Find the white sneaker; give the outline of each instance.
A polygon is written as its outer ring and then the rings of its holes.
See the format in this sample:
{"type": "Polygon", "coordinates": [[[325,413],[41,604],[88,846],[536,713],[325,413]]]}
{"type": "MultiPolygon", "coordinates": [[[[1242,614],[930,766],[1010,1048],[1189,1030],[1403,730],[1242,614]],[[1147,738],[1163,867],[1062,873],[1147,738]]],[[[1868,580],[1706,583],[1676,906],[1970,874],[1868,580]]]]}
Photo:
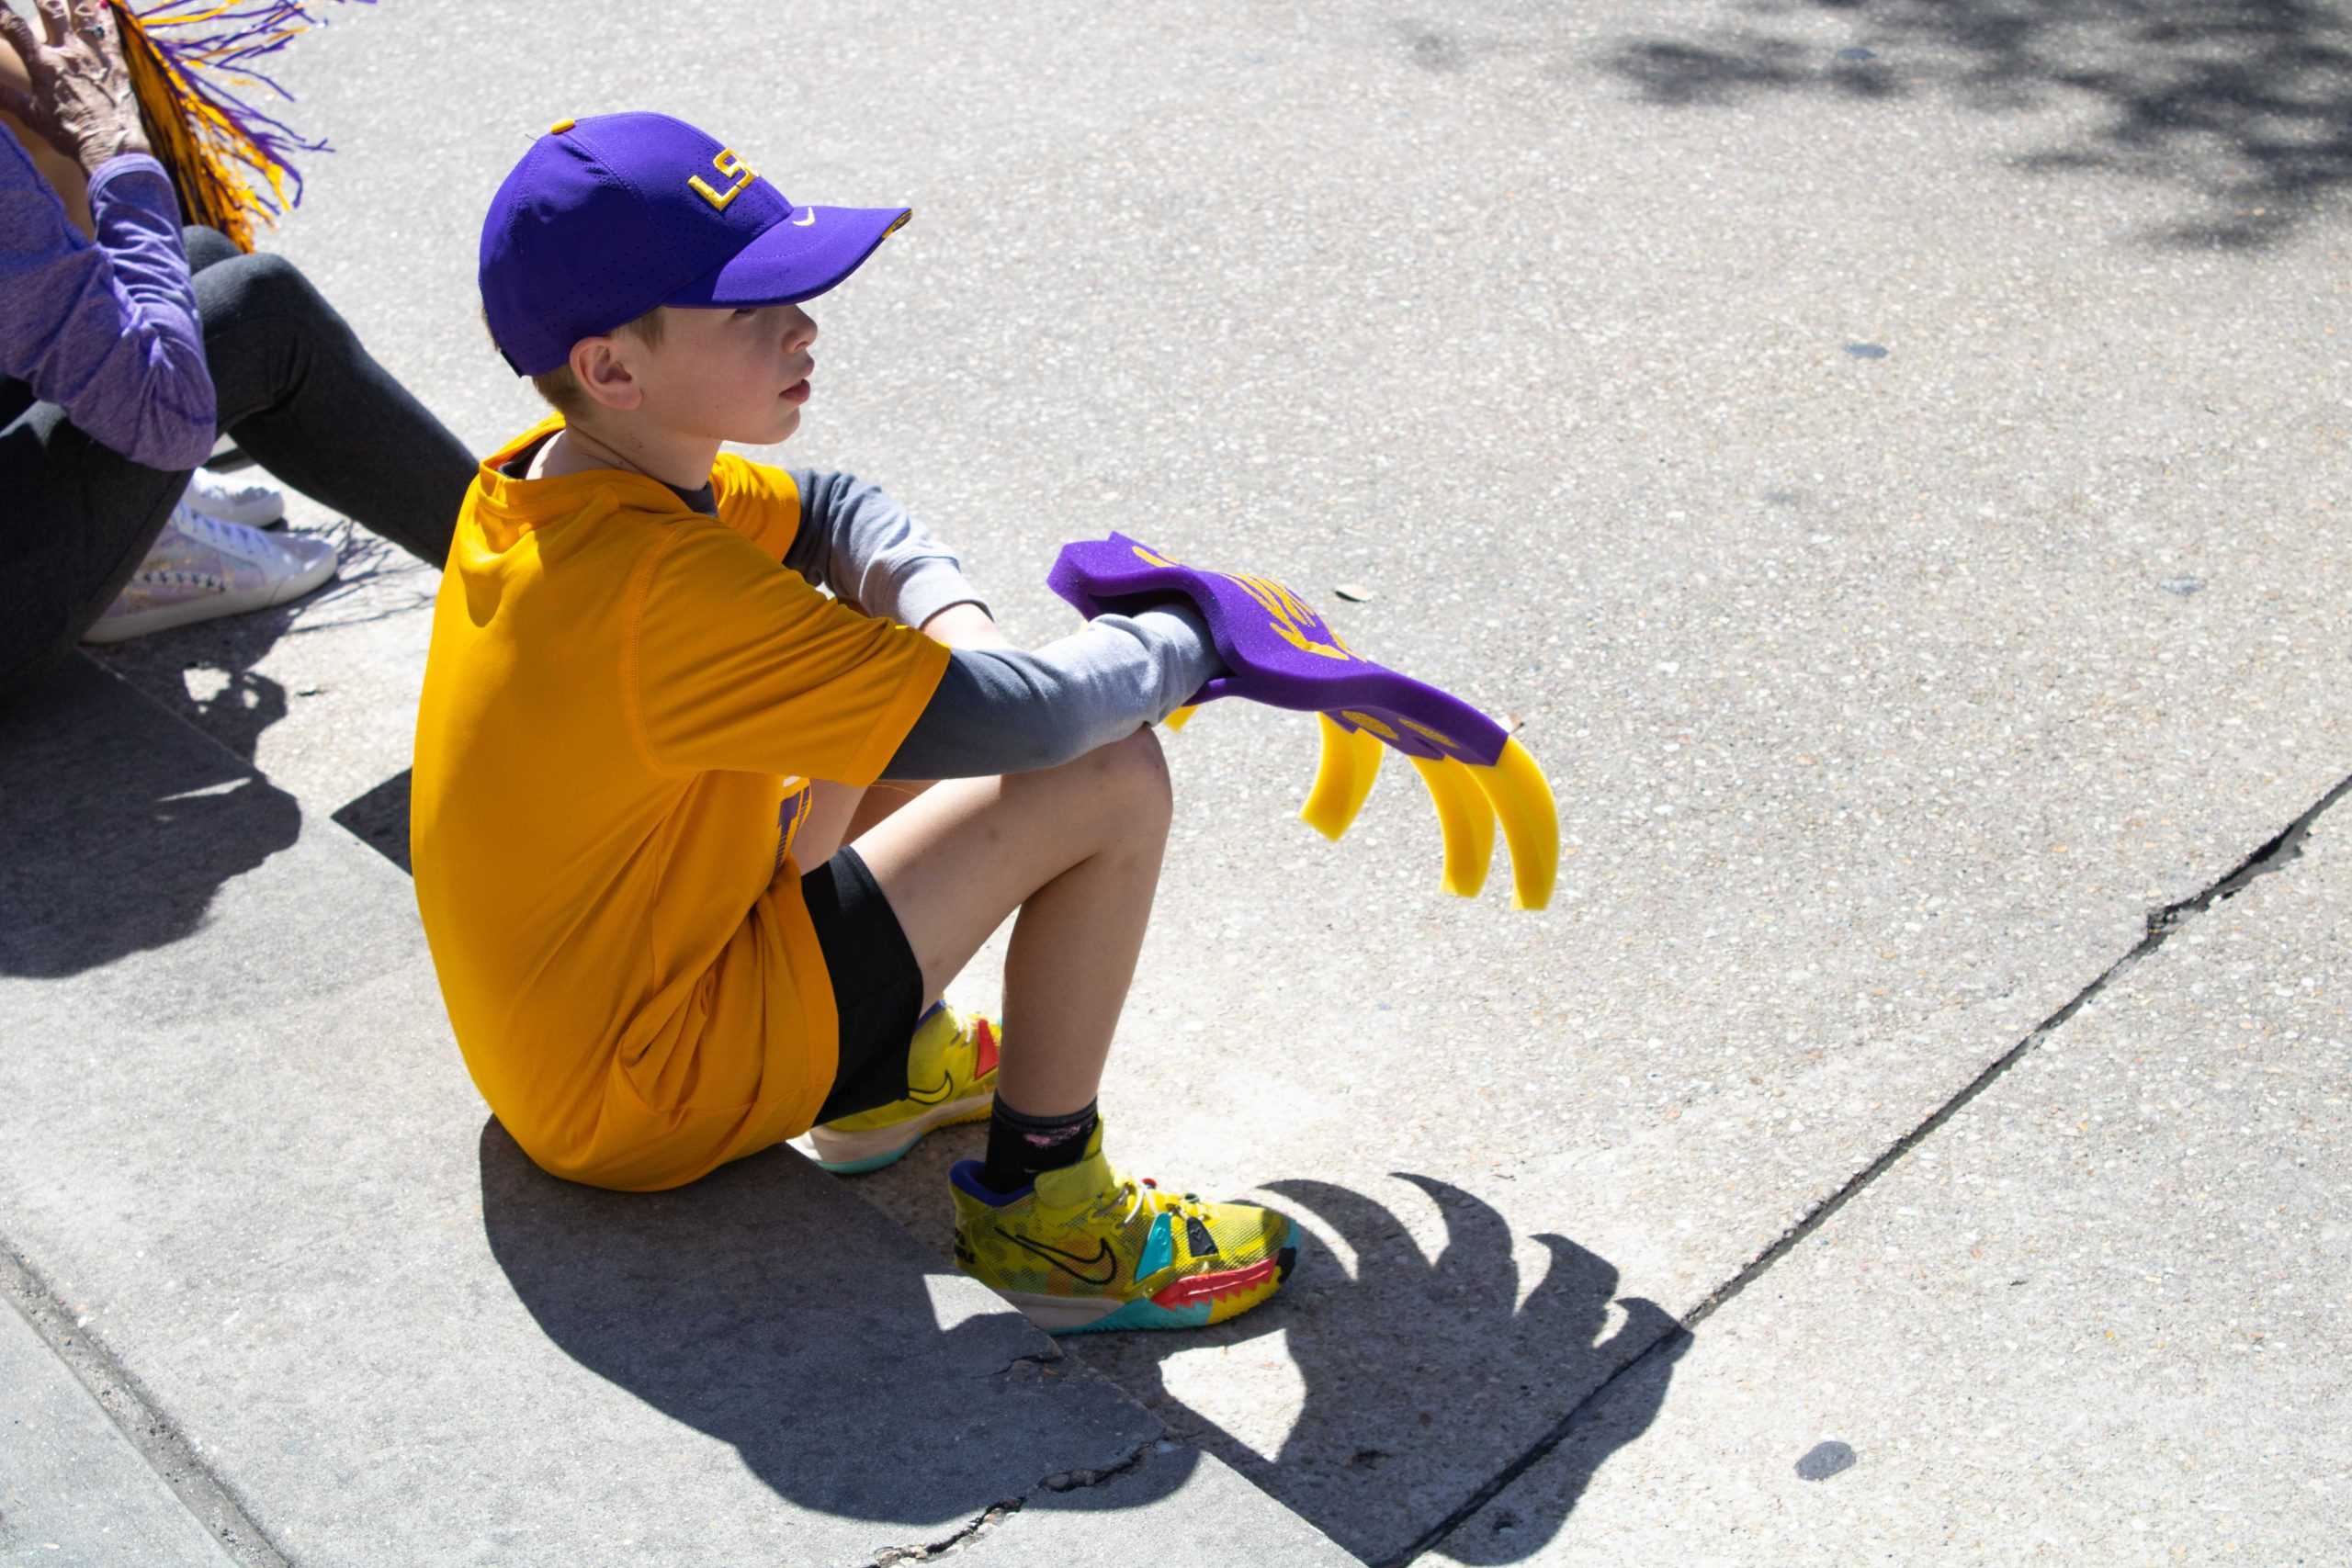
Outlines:
{"type": "Polygon", "coordinates": [[[258,528],[270,528],[283,520],[286,496],[277,487],[260,479],[240,481],[200,467],[191,474],[182,501],[190,510],[216,519],[258,528]]]}
{"type": "Polygon", "coordinates": [[[300,535],[268,536],[248,526],[205,517],[179,504],[137,571],[83,640],[89,643],[111,643],[173,627],[285,603],[311,592],[334,574],[338,559],[334,544],[300,535]]]}

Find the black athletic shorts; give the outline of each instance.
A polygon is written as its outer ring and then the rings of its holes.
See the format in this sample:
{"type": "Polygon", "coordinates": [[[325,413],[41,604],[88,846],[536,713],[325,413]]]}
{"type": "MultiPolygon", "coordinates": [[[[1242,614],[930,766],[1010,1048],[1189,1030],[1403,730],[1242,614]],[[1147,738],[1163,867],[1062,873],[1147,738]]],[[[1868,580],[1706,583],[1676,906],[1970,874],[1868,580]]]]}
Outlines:
{"type": "Polygon", "coordinates": [[[831,980],[838,1016],[839,1062],[835,1080],[816,1119],[820,1123],[880,1107],[908,1095],[908,1050],[924,1000],[921,969],[897,918],[863,858],[845,845],[823,864],[803,875],[801,888],[831,980]]]}

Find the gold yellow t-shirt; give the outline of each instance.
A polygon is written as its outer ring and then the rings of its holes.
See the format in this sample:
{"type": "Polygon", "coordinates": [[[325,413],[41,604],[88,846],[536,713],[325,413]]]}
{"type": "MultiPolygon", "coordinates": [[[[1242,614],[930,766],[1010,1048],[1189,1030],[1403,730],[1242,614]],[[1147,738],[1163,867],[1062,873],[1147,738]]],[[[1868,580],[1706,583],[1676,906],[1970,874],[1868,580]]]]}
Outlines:
{"type": "Polygon", "coordinates": [[[500,468],[562,423],[548,420],[484,461],[463,505],[435,611],[418,722],[412,790],[412,853],[421,914],[455,1033],[475,1082],[503,1123],[537,1162],[561,1177],[627,1190],[671,1188],[807,1129],[832,1082],[838,1053],[832,993],[791,859],[779,856],[779,813],[809,778],[862,785],[876,778],[937,685],[949,654],[932,638],[831,600],[780,563],[800,524],[799,494],[785,472],[723,454],[710,476],[718,515],[700,515],[658,480],[614,470],[518,480],[500,468]]]}

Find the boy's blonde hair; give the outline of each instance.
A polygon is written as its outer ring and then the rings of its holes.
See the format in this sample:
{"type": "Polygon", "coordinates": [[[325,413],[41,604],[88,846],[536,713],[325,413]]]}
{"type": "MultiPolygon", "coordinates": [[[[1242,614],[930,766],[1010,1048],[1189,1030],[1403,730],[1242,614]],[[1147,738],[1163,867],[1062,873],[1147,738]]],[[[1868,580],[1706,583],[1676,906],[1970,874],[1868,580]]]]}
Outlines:
{"type": "MultiPolygon", "coordinates": [[[[536,391],[569,421],[576,420],[593,405],[567,364],[529,378],[536,391]]],[[[658,307],[639,317],[615,327],[607,335],[630,335],[650,347],[658,347],[663,338],[663,308],[658,307]]],[[[487,311],[483,317],[487,327],[487,311]]]]}

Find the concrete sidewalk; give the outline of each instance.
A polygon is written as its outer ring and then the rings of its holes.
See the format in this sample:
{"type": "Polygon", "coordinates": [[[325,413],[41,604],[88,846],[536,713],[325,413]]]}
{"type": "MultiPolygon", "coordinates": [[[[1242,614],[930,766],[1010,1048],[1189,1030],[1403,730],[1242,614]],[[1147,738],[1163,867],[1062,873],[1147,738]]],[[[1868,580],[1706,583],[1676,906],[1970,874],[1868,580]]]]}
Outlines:
{"type": "MultiPolygon", "coordinates": [[[[2352,773],[2344,693],[2347,398],[2341,344],[2352,37],[2342,8],[1808,6],[1476,0],[1408,14],[1344,1],[1118,11],[1054,0],[1000,14],[820,0],[763,40],[739,7],[697,0],[664,10],[656,47],[640,7],[584,0],[551,36],[527,6],[402,3],[342,17],[288,53],[300,115],[339,144],[280,241],[401,375],[480,447],[537,416],[482,342],[469,291],[481,204],[536,127],[624,103],[673,109],[719,129],[797,200],[913,202],[918,219],[817,313],[825,331],[805,435],[774,457],[876,478],[959,546],[1014,636],[1037,642],[1072,625],[1041,581],[1057,543],[1118,527],[1190,559],[1269,571],[1306,592],[1356,646],[1511,716],[1559,788],[1567,852],[1558,905],[1544,918],[1442,897],[1430,808],[1398,769],[1338,847],[1289,821],[1313,772],[1310,727],[1225,704],[1170,742],[1181,810],[1152,938],[1104,1095],[1123,1161],[1204,1190],[1283,1201],[1318,1243],[1282,1301],[1223,1330],[1073,1348],[1204,1461],[1213,1458],[1365,1562],[1510,1562],[1641,1551],[1759,1562],[1850,1550],[2141,1562],[2326,1541],[2342,1492],[2248,1485],[2278,1511],[2267,1533],[2199,1536],[2130,1472],[2139,1420],[2070,1425],[2015,1373],[2081,1359],[2094,1307],[2135,1300],[2128,1272],[2018,1270],[1988,1307],[1955,1236],[2038,1238],[2134,1192],[2032,1095],[2060,1061],[2083,1063],[2082,1108],[2148,1089],[2101,1019],[2245,921],[2237,986],[2323,974],[2326,919],[2284,902],[2327,863],[2317,851],[2199,915],[2136,970],[2152,917],[2205,903],[2352,773]],[[1940,1288],[1876,1291],[1845,1259],[1949,1246],[1940,1288]],[[2009,1500],[1977,1508],[1917,1455],[1971,1455],[2009,1500]],[[1796,1461],[1825,1441],[1853,1448],[1853,1469],[1804,1482],[1796,1461]]],[[[112,649],[108,665],[255,767],[274,793],[194,797],[284,854],[323,855],[332,822],[394,849],[432,573],[370,558],[306,604],[112,649]]],[[[2195,1369],[2202,1473],[2248,1477],[2346,1416],[2320,1334],[2230,1359],[2176,1338],[2083,1372],[2122,1387],[2195,1369]]],[[[2194,1205],[2135,1204],[2116,1250],[2188,1256],[2248,1292],[2275,1256],[2302,1295],[2344,1294],[2341,1218],[2302,1230],[2220,1229],[2194,1205]]],[[[961,1130],[846,1191],[940,1257],[942,1169],[977,1142],[961,1130]]],[[[413,1131],[491,1194],[479,1110],[459,1088],[416,1110],[413,1131]]],[[[2336,1202],[2348,1177],[2321,1057],[2306,1056],[2310,1177],[2336,1202]]],[[[2218,1092],[2177,1113],[2197,1161],[2234,1159],[2248,1108],[2218,1092]]],[[[2224,1215],[2279,1202],[2287,1175],[2217,1169],[2207,1185],[2224,1215]]],[[[75,998],[128,998],[145,960],[97,949],[75,998]]],[[[276,870],[194,838],[223,901],[276,870]]],[[[2176,995],[2134,1032],[2196,1063],[2176,995]]],[[[202,941],[204,907],[153,915],[158,944],[202,941]]],[[[97,1223],[58,1203],[48,1247],[97,1223]]],[[[958,1000],[991,1001],[986,958],[958,1000]]]]}
{"type": "Polygon", "coordinates": [[[546,1178],[482,1111],[450,1041],[406,878],[371,851],[111,677],[84,663],[0,719],[0,1004],[11,1046],[0,1058],[0,1285],[45,1347],[0,1339],[6,1367],[30,1369],[0,1471],[5,1561],[202,1561],[206,1540],[241,1562],[888,1562],[967,1537],[1023,1556],[1096,1533],[1050,1516],[1114,1506],[1130,1530],[1185,1534],[1204,1513],[1232,1520],[1275,1562],[1334,1565],[1345,1554],[1213,1458],[1168,1440],[1161,1422],[797,1155],[777,1150],[676,1193],[624,1197],[546,1178]],[[166,1483],[187,1515],[155,1517],[166,1483]]]}
{"type": "Polygon", "coordinates": [[[1549,1563],[2336,1562],[2352,1538],[2352,1337],[2344,1309],[2352,1296],[2352,812],[2339,807],[2312,830],[2305,856],[2180,927],[1737,1296],[1609,1388],[1563,1446],[1461,1528],[1433,1560],[1484,1563],[1530,1519],[1576,1510],[1571,1530],[1529,1561],[1549,1563]],[[1597,1470],[1589,1455],[1623,1447],[1616,1462],[1597,1470]]]}

